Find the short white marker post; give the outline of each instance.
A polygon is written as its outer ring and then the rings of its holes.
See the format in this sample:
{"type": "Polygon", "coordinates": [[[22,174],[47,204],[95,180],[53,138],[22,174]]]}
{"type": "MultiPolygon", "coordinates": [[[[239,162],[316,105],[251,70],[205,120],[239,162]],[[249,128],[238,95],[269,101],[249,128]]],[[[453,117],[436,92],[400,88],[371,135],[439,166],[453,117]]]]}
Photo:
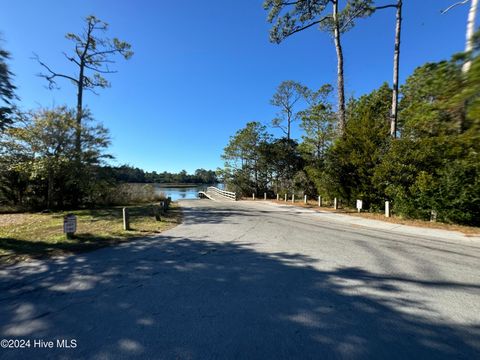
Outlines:
{"type": "Polygon", "coordinates": [[[304,204],[307,204],[307,195],[305,195],[304,198],[304,204]]]}
{"type": "Polygon", "coordinates": [[[390,203],[389,201],[385,201],[385,215],[386,217],[390,217],[391,213],[390,212],[390,203]]]}
{"type": "Polygon", "coordinates": [[[285,194],[285,202],[287,202],[287,194],[285,194]]]}
{"type": "Polygon", "coordinates": [[[360,213],[363,207],[363,202],[364,201],[360,200],[357,199],[356,203],[356,207],[359,213],[360,213]]]}
{"type": "Polygon", "coordinates": [[[322,205],[322,197],[320,196],[318,196],[318,206],[321,207],[322,205]]]}
{"type": "Polygon", "coordinates": [[[292,195],[292,204],[293,204],[295,200],[295,196],[293,193],[292,195]]]}
{"type": "Polygon", "coordinates": [[[279,194],[277,192],[277,201],[279,201],[279,194]]]}
{"type": "Polygon", "coordinates": [[[264,194],[264,200],[268,199],[267,198],[267,194],[265,192],[264,194]]]}
{"type": "Polygon", "coordinates": [[[252,199],[255,200],[255,193],[252,194],[252,199]]]}
{"type": "Polygon", "coordinates": [[[334,209],[337,210],[338,208],[338,204],[336,196],[334,199],[334,209]]]}

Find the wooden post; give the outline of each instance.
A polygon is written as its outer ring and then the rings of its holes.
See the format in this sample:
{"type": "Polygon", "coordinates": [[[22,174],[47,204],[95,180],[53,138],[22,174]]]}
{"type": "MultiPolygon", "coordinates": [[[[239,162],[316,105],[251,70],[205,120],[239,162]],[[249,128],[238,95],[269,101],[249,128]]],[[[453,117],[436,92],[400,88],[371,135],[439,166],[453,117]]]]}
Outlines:
{"type": "Polygon", "coordinates": [[[386,217],[390,217],[391,216],[390,207],[390,203],[389,201],[385,201],[385,215],[386,217]]]}
{"type": "Polygon", "coordinates": [[[151,207],[152,215],[156,220],[156,221],[160,221],[160,206],[158,206],[154,204],[153,203],[151,207]]]}
{"type": "Polygon", "coordinates": [[[128,209],[129,208],[123,208],[123,229],[126,231],[130,230],[129,214],[128,209]]]}
{"type": "Polygon", "coordinates": [[[285,194],[285,202],[287,202],[287,194],[285,194]]]}
{"type": "Polygon", "coordinates": [[[322,197],[320,196],[318,196],[318,206],[321,207],[322,205],[322,197]]]}
{"type": "Polygon", "coordinates": [[[337,210],[338,208],[338,204],[336,196],[334,199],[334,209],[337,210]]]}
{"type": "Polygon", "coordinates": [[[305,195],[304,198],[304,204],[307,204],[307,195],[305,195]]]}
{"type": "Polygon", "coordinates": [[[279,201],[279,194],[277,192],[277,201],[279,201]]]}
{"type": "Polygon", "coordinates": [[[293,193],[292,195],[292,204],[293,204],[295,200],[295,196],[293,193]]]}
{"type": "Polygon", "coordinates": [[[255,193],[252,193],[252,199],[255,200],[255,193]]]}
{"type": "Polygon", "coordinates": [[[264,194],[264,200],[268,199],[267,198],[267,194],[265,192],[264,194]]]}

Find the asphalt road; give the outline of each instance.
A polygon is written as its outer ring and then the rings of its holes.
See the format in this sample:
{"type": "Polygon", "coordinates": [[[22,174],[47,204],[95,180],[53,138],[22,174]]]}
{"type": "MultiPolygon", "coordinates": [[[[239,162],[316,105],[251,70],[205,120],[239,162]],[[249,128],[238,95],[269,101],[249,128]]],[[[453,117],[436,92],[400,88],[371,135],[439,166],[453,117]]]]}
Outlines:
{"type": "Polygon", "coordinates": [[[31,340],[30,349],[0,349],[1,359],[334,359],[480,359],[480,243],[472,241],[443,240],[409,236],[336,222],[319,214],[298,213],[291,208],[249,202],[219,203],[208,200],[183,201],[185,216],[183,224],[159,236],[62,259],[26,263],[0,270],[0,338],[31,340]],[[76,348],[57,348],[56,339],[75,340],[76,348]],[[39,340],[54,341],[54,349],[39,348],[39,340]]]}

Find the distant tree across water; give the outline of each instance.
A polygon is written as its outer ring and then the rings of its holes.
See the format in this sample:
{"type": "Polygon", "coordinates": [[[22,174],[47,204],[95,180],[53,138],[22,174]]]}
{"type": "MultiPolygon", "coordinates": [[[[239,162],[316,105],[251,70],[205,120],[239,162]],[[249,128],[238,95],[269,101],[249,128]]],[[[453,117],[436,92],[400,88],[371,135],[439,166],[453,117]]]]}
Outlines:
{"type": "Polygon", "coordinates": [[[210,184],[217,183],[218,181],[215,171],[211,170],[206,170],[202,168],[198,169],[192,174],[188,174],[186,170],[183,170],[179,173],[161,172],[152,171],[152,172],[145,171],[141,169],[127,165],[123,165],[118,167],[106,167],[105,170],[111,173],[111,176],[118,182],[143,183],[161,183],[184,184],[210,184]]]}

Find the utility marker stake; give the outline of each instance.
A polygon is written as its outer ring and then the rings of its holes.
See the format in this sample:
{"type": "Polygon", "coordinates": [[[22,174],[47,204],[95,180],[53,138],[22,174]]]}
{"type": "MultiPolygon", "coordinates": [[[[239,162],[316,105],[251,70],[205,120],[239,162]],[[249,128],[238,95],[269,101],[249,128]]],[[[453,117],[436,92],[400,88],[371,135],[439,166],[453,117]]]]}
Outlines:
{"type": "Polygon", "coordinates": [[[268,199],[267,198],[267,194],[265,192],[264,194],[264,200],[268,199]]]}
{"type": "Polygon", "coordinates": [[[321,207],[322,205],[322,197],[320,196],[318,196],[318,206],[321,207]]]}
{"type": "Polygon", "coordinates": [[[252,194],[252,199],[255,200],[255,193],[252,194]]]}
{"type": "Polygon", "coordinates": [[[292,204],[293,204],[295,200],[295,196],[293,193],[292,195],[292,204]]]}
{"type": "Polygon", "coordinates": [[[285,194],[285,202],[287,202],[287,194],[285,194]]]}
{"type": "Polygon", "coordinates": [[[390,203],[389,201],[385,201],[385,215],[386,217],[390,217],[391,216],[390,209],[390,203]]]}
{"type": "Polygon", "coordinates": [[[337,210],[338,208],[338,204],[336,196],[334,199],[334,209],[337,210]]]}
{"type": "Polygon", "coordinates": [[[307,204],[307,195],[305,195],[304,198],[304,204],[307,204]]]}
{"type": "Polygon", "coordinates": [[[279,201],[279,194],[277,192],[277,201],[279,201]]]}

